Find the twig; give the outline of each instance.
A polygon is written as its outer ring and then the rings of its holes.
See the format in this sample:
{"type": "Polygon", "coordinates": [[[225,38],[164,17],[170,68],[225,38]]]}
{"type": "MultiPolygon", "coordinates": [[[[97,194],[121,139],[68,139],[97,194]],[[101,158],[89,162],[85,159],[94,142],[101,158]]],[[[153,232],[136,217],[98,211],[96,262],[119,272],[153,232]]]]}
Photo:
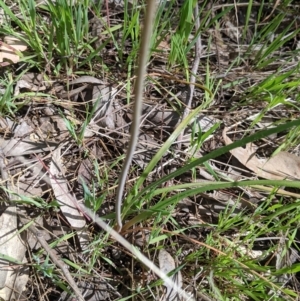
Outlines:
{"type": "MultiPolygon", "coordinates": [[[[201,53],[201,36],[199,32],[199,35],[196,40],[195,49],[195,57],[191,71],[190,82],[186,99],[185,103],[186,105],[181,121],[185,119],[188,115],[189,114],[192,102],[194,91],[196,79],[195,73],[196,75],[197,73],[200,61],[201,53]]],[[[194,10],[194,16],[196,20],[195,23],[195,33],[197,34],[200,28],[200,20],[198,2],[196,2],[194,10]]],[[[183,131],[178,137],[177,141],[179,142],[178,147],[180,149],[183,136],[183,131]]]]}
{"type": "Polygon", "coordinates": [[[153,25],[154,14],[156,9],[156,1],[152,0],[147,0],[147,8],[142,35],[142,39],[140,49],[139,63],[138,67],[137,76],[135,84],[135,99],[134,108],[133,119],[130,132],[130,136],[131,136],[126,156],[119,178],[119,180],[116,198],[116,215],[117,223],[120,232],[122,227],[122,223],[121,212],[123,193],[126,180],[129,168],[131,164],[135,149],[137,144],[139,133],[141,113],[142,113],[143,94],[144,84],[144,79],[146,72],[146,68],[148,57],[149,47],[153,25]]]}

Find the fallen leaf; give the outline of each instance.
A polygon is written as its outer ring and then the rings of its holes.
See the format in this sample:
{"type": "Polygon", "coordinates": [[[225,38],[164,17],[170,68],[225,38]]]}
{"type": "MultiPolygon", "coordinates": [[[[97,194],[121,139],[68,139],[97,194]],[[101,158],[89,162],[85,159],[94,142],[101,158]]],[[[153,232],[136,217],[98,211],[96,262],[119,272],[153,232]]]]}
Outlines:
{"type": "Polygon", "coordinates": [[[109,129],[115,129],[115,118],[113,112],[113,108],[112,104],[115,98],[117,91],[115,88],[99,86],[94,86],[93,91],[93,97],[94,103],[100,98],[97,105],[95,116],[94,116],[92,121],[95,122],[98,126],[109,129]]]}
{"type": "Polygon", "coordinates": [[[26,89],[30,91],[37,92],[44,91],[51,85],[43,78],[42,74],[30,72],[23,75],[22,76],[17,82],[14,91],[14,96],[16,96],[20,94],[20,90],[22,89],[26,89]]]}
{"type": "Polygon", "coordinates": [[[24,41],[12,36],[7,36],[5,37],[4,38],[4,42],[13,47],[15,50],[20,51],[25,51],[27,49],[27,45],[24,41]]]}
{"type": "MultiPolygon", "coordinates": [[[[159,266],[162,272],[166,274],[170,273],[172,271],[176,268],[175,262],[171,255],[165,250],[161,249],[158,256],[159,262],[159,266]]],[[[172,301],[177,301],[181,300],[179,296],[177,294],[175,290],[172,289],[174,288],[170,286],[166,283],[163,284],[166,288],[166,292],[161,300],[172,301]]],[[[182,287],[182,276],[180,271],[179,271],[174,275],[172,277],[172,281],[176,283],[177,287],[180,288],[182,287]]]]}
{"type": "Polygon", "coordinates": [[[22,266],[21,263],[26,263],[25,252],[26,252],[26,248],[24,244],[19,237],[17,225],[16,206],[9,206],[2,214],[0,218],[0,252],[2,260],[1,259],[0,278],[0,296],[5,300],[9,300],[12,296],[10,295],[20,295],[25,288],[27,282],[29,278],[27,274],[23,274],[23,277],[19,274],[22,266]],[[10,263],[5,257],[9,258],[17,263],[14,268],[10,268],[10,263]],[[18,290],[15,289],[18,287],[18,290]]]}
{"type": "MultiPolygon", "coordinates": [[[[26,247],[20,237],[18,228],[17,211],[16,202],[8,200],[10,204],[7,207],[4,202],[1,202],[0,207],[1,216],[0,217],[0,252],[1,256],[0,275],[0,297],[4,300],[18,300],[26,286],[29,276],[27,272],[24,273],[24,268],[23,264],[27,263],[25,255],[26,251],[26,247]],[[15,263],[12,266],[11,263],[15,263]]],[[[2,180],[3,179],[7,180],[8,174],[5,169],[4,157],[0,156],[0,167],[2,180]]],[[[9,184],[8,180],[7,185],[8,190],[14,193],[14,186],[9,184]]],[[[8,198],[10,198],[11,194],[7,193],[8,198]]]]}
{"type": "Polygon", "coordinates": [[[32,141],[28,139],[24,139],[20,138],[16,139],[12,138],[13,139],[8,140],[1,138],[0,139],[0,147],[2,150],[4,155],[8,157],[15,156],[24,155],[43,152],[47,152],[53,149],[57,146],[57,143],[50,142],[44,143],[46,142],[38,142],[32,141]]]}
{"type": "Polygon", "coordinates": [[[18,54],[18,51],[23,51],[27,49],[27,46],[25,42],[14,37],[10,36],[6,36],[4,39],[4,42],[1,42],[0,47],[0,62],[2,62],[5,60],[7,60],[13,63],[15,63],[19,62],[20,58],[18,54]]]}
{"type": "MultiPolygon", "coordinates": [[[[47,141],[46,137],[44,137],[43,141],[39,141],[39,136],[35,134],[34,129],[27,121],[23,119],[15,126],[11,120],[7,118],[6,120],[0,118],[0,126],[5,132],[10,133],[13,131],[13,137],[9,139],[0,138],[0,150],[4,156],[9,157],[15,157],[22,156],[18,159],[24,158],[22,162],[28,160],[23,157],[25,155],[31,155],[34,153],[48,152],[54,149],[58,146],[58,143],[50,141],[47,141]]],[[[59,120],[62,119],[58,116],[59,119],[54,118],[55,116],[51,119],[51,124],[57,131],[57,136],[59,135],[61,139],[67,130],[63,127],[64,132],[60,131],[60,128],[58,122],[60,121],[64,126],[64,122],[59,120]]],[[[28,187],[27,183],[24,188],[28,187]]],[[[24,189],[20,189],[21,192],[24,189]]],[[[46,122],[43,123],[46,125],[46,122]]]]}
{"type": "Polygon", "coordinates": [[[61,147],[59,147],[53,151],[50,166],[50,180],[55,196],[57,200],[60,205],[60,208],[65,217],[74,229],[82,229],[86,224],[85,219],[82,214],[78,211],[77,201],[74,196],[70,193],[67,180],[64,176],[63,168],[61,158],[61,147]]]}
{"type": "MultiPolygon", "coordinates": [[[[244,148],[240,147],[234,149],[230,151],[232,155],[238,159],[243,165],[257,174],[257,176],[267,179],[273,180],[294,179],[300,179],[300,157],[290,153],[283,151],[270,158],[266,158],[262,159],[258,158],[255,153],[256,148],[253,144],[249,143],[244,148]]],[[[223,138],[226,145],[231,144],[232,141],[227,135],[228,128],[225,128],[223,132],[223,138]]]]}
{"type": "Polygon", "coordinates": [[[136,151],[133,158],[134,162],[142,169],[144,169],[152,159],[153,157],[156,153],[160,146],[151,136],[146,133],[143,133],[139,135],[139,140],[138,144],[136,148],[136,151]]]}

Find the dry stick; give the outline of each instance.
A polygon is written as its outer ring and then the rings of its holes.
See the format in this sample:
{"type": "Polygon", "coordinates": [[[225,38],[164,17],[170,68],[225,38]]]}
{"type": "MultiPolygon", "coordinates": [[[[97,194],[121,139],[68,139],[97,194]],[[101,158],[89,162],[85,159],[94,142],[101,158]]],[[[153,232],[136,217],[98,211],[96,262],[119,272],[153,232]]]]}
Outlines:
{"type": "MultiPolygon", "coordinates": [[[[192,101],[193,97],[196,79],[195,74],[197,74],[198,69],[200,61],[201,53],[201,36],[199,32],[199,36],[196,40],[195,49],[195,57],[192,68],[191,73],[190,82],[186,100],[186,107],[183,114],[182,119],[181,121],[185,119],[186,118],[190,111],[192,101]]],[[[196,19],[195,26],[195,30],[196,34],[198,33],[200,26],[200,20],[198,3],[197,1],[194,10],[194,16],[196,19]]],[[[183,136],[183,131],[179,136],[177,141],[179,142],[178,147],[180,149],[183,136]]]]}
{"type": "Polygon", "coordinates": [[[136,81],[135,86],[135,96],[134,111],[130,134],[131,136],[125,160],[119,178],[119,183],[117,191],[116,200],[116,215],[117,223],[120,232],[122,226],[121,210],[122,204],[122,200],[124,188],[129,168],[131,164],[134,152],[137,144],[139,133],[141,113],[142,113],[143,92],[144,86],[144,79],[146,72],[146,68],[148,57],[149,51],[149,47],[153,25],[154,14],[156,9],[156,1],[152,0],[147,0],[147,7],[146,16],[144,21],[144,25],[142,33],[142,38],[139,56],[139,62],[136,81]]]}

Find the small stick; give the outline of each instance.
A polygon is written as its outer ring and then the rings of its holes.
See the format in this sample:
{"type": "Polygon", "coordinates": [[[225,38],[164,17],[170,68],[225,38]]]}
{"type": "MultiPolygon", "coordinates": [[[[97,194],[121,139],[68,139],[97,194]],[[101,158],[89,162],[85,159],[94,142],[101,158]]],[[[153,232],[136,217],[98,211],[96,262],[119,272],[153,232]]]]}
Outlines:
{"type": "Polygon", "coordinates": [[[119,176],[119,180],[116,198],[116,214],[117,224],[120,232],[122,227],[122,223],[121,212],[123,193],[126,180],[129,168],[131,164],[135,149],[137,144],[139,133],[141,113],[142,113],[143,94],[144,84],[144,79],[146,72],[146,67],[148,59],[149,47],[153,25],[154,14],[156,10],[156,1],[152,0],[147,0],[147,9],[142,34],[140,50],[139,57],[139,62],[136,81],[135,84],[135,98],[133,119],[130,132],[130,136],[131,136],[125,160],[123,164],[122,170],[119,176]]]}

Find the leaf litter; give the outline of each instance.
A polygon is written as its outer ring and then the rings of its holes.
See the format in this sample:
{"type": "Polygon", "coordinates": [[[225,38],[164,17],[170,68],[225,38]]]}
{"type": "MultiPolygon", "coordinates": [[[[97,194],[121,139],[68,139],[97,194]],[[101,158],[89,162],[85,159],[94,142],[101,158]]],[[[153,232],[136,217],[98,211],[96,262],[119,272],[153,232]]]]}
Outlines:
{"type": "MultiPolygon", "coordinates": [[[[23,243],[18,235],[16,211],[29,216],[49,245],[60,238],[67,251],[54,247],[56,254],[64,254],[76,264],[84,262],[90,250],[88,246],[92,232],[87,219],[76,204],[85,201],[81,178],[90,190],[95,189],[98,194],[105,196],[105,201],[100,212],[110,214],[114,205],[114,197],[110,188],[115,182],[118,172],[113,163],[126,147],[132,118],[131,107],[127,102],[124,77],[111,65],[116,77],[113,81],[104,74],[103,79],[86,74],[73,79],[66,76],[62,79],[52,75],[33,72],[24,73],[14,87],[14,96],[24,107],[14,119],[1,117],[1,130],[0,147],[4,158],[2,170],[7,170],[7,179],[2,175],[2,180],[9,184],[8,204],[19,195],[35,198],[39,197],[48,202],[57,200],[60,212],[49,212],[42,218],[21,211],[21,206],[9,206],[2,213],[3,228],[0,237],[5,237],[2,254],[12,257],[19,262],[26,262],[24,246],[15,254],[8,248],[23,243]],[[57,225],[65,230],[49,235],[57,225]],[[109,183],[100,184],[95,180],[97,176],[109,183]],[[76,237],[72,242],[63,238],[69,235],[76,237]],[[16,217],[11,218],[12,211],[16,217]]],[[[202,35],[202,58],[210,57],[211,79],[216,80],[222,79],[222,87],[215,96],[214,102],[203,109],[203,113],[188,127],[182,140],[183,151],[179,149],[179,156],[171,157],[176,151],[175,147],[161,159],[161,168],[157,167],[148,182],[170,169],[182,167],[183,158],[193,152],[191,144],[195,138],[195,132],[209,133],[219,123],[223,126],[210,134],[196,153],[199,157],[221,146],[224,140],[226,145],[241,137],[244,130],[250,128],[250,116],[266,109],[266,102],[243,105],[239,102],[244,92],[276,70],[276,61],[270,64],[266,70],[262,68],[255,72],[250,71],[247,64],[254,64],[255,57],[264,50],[258,42],[249,54],[248,45],[239,44],[243,36],[239,28],[245,24],[241,21],[236,23],[236,10],[230,10],[219,23],[226,29],[215,28],[202,35]],[[230,67],[236,59],[248,55],[246,65],[230,67]],[[208,46],[206,34],[212,34],[212,43],[208,46]],[[237,124],[233,132],[228,129],[237,124]]],[[[155,73],[146,87],[146,97],[141,124],[142,132],[135,159],[135,167],[132,178],[140,174],[163,143],[173,132],[181,117],[181,109],[167,99],[177,94],[177,100],[185,103],[186,85],[159,75],[156,65],[162,70],[167,69],[167,49],[158,55],[153,54],[152,68],[155,73]],[[168,96],[159,85],[153,89],[155,81],[169,90],[168,96]]],[[[187,172],[180,180],[185,183],[208,180],[214,182],[216,178],[235,180],[257,178],[294,180],[299,178],[299,156],[283,151],[271,156],[283,139],[277,137],[230,151],[233,156],[209,161],[206,166],[197,168],[197,177],[187,172]],[[214,176],[207,172],[208,168],[214,172],[214,176]]],[[[257,206],[257,200],[261,200],[266,196],[250,187],[238,190],[206,192],[191,199],[181,200],[171,217],[186,227],[208,223],[216,223],[222,213],[231,208],[231,217],[248,208],[253,212],[257,206]]],[[[128,293],[126,282],[129,278],[123,277],[124,287],[113,277],[120,277],[112,266],[124,269],[124,262],[130,262],[131,258],[125,255],[109,255],[117,246],[101,249],[107,258],[99,264],[98,279],[93,279],[87,275],[76,284],[82,291],[86,290],[92,300],[104,300],[108,298],[121,298],[120,292],[111,286],[122,287],[122,298],[128,293]],[[104,279],[102,275],[109,275],[110,280],[104,279]],[[105,265],[112,260],[112,265],[105,265]]],[[[28,271],[15,279],[4,268],[0,273],[2,286],[1,295],[6,300],[13,290],[16,298],[23,294],[28,280],[28,271]]],[[[299,112],[283,105],[268,111],[261,122],[262,126],[268,126],[286,114],[287,108],[293,117],[299,118],[299,112]]],[[[169,272],[176,268],[172,255],[161,249],[159,256],[161,268],[169,272]]],[[[140,274],[128,277],[134,282],[136,277],[148,284],[154,279],[144,273],[142,264],[134,266],[140,274]]],[[[205,92],[195,86],[193,107],[198,106],[204,100],[205,92]]],[[[94,37],[101,38],[101,32],[105,31],[105,19],[93,26],[94,37]]],[[[118,14],[122,9],[122,1],[117,4],[112,1],[114,5],[109,7],[109,12],[118,14]]],[[[204,83],[207,70],[204,63],[198,69],[198,75],[204,83]]],[[[101,55],[109,61],[112,50],[109,45],[102,49],[101,55]]],[[[284,247],[277,254],[276,269],[284,268],[286,263],[279,263],[284,247]]],[[[178,244],[189,255],[194,249],[189,244],[178,244]]],[[[217,5],[209,11],[212,17],[221,12],[217,5]]],[[[166,295],[176,300],[171,287],[166,287],[166,295]]],[[[186,236],[205,235],[204,231],[196,234],[191,230],[186,232],[186,236]]],[[[246,42],[255,34],[249,26],[246,42]]],[[[6,58],[10,63],[18,63],[20,57],[12,59],[6,58]]],[[[34,243],[40,245],[33,236],[30,243],[32,251],[34,243]]],[[[181,286],[190,279],[181,279],[177,284],[181,286]]],[[[244,249],[250,254],[252,246],[244,245],[244,249]]],[[[174,78],[182,76],[174,68],[174,78]]],[[[52,285],[47,282],[44,293],[52,285]]],[[[16,41],[11,47],[15,48],[20,41],[16,41]]],[[[238,17],[246,15],[238,10],[238,17]]],[[[203,275],[204,286],[209,287],[203,275]]],[[[64,298],[71,300],[66,292],[64,298]]],[[[184,256],[177,261],[184,262],[184,256]]],[[[147,243],[138,247],[145,248],[147,243]]],[[[9,52],[16,53],[10,47],[9,52]]],[[[23,226],[29,221],[24,220],[23,226]]]]}
{"type": "MultiPolygon", "coordinates": [[[[280,180],[287,179],[300,180],[300,157],[296,155],[283,151],[281,151],[270,158],[257,158],[255,153],[257,148],[252,144],[248,144],[243,148],[239,147],[231,151],[231,154],[237,158],[243,165],[253,171],[259,177],[274,180],[280,180]]],[[[232,143],[232,141],[226,134],[228,130],[225,128],[223,132],[223,137],[226,144],[227,145],[232,143]]]]}
{"type": "Polygon", "coordinates": [[[17,63],[21,60],[19,54],[27,49],[27,45],[24,41],[12,36],[5,36],[2,43],[0,40],[0,66],[8,66],[8,65],[17,63]]]}
{"type": "MultiPolygon", "coordinates": [[[[175,262],[173,258],[166,250],[162,249],[161,249],[158,256],[159,258],[159,266],[160,268],[165,274],[169,274],[170,272],[174,271],[176,267],[175,262]]],[[[180,300],[180,299],[174,291],[173,287],[172,287],[165,283],[164,286],[166,287],[166,291],[163,296],[163,298],[156,298],[163,301],[167,300],[171,301],[180,300]]],[[[179,288],[182,288],[182,276],[180,271],[179,271],[172,276],[172,279],[176,284],[179,288]]]]}

